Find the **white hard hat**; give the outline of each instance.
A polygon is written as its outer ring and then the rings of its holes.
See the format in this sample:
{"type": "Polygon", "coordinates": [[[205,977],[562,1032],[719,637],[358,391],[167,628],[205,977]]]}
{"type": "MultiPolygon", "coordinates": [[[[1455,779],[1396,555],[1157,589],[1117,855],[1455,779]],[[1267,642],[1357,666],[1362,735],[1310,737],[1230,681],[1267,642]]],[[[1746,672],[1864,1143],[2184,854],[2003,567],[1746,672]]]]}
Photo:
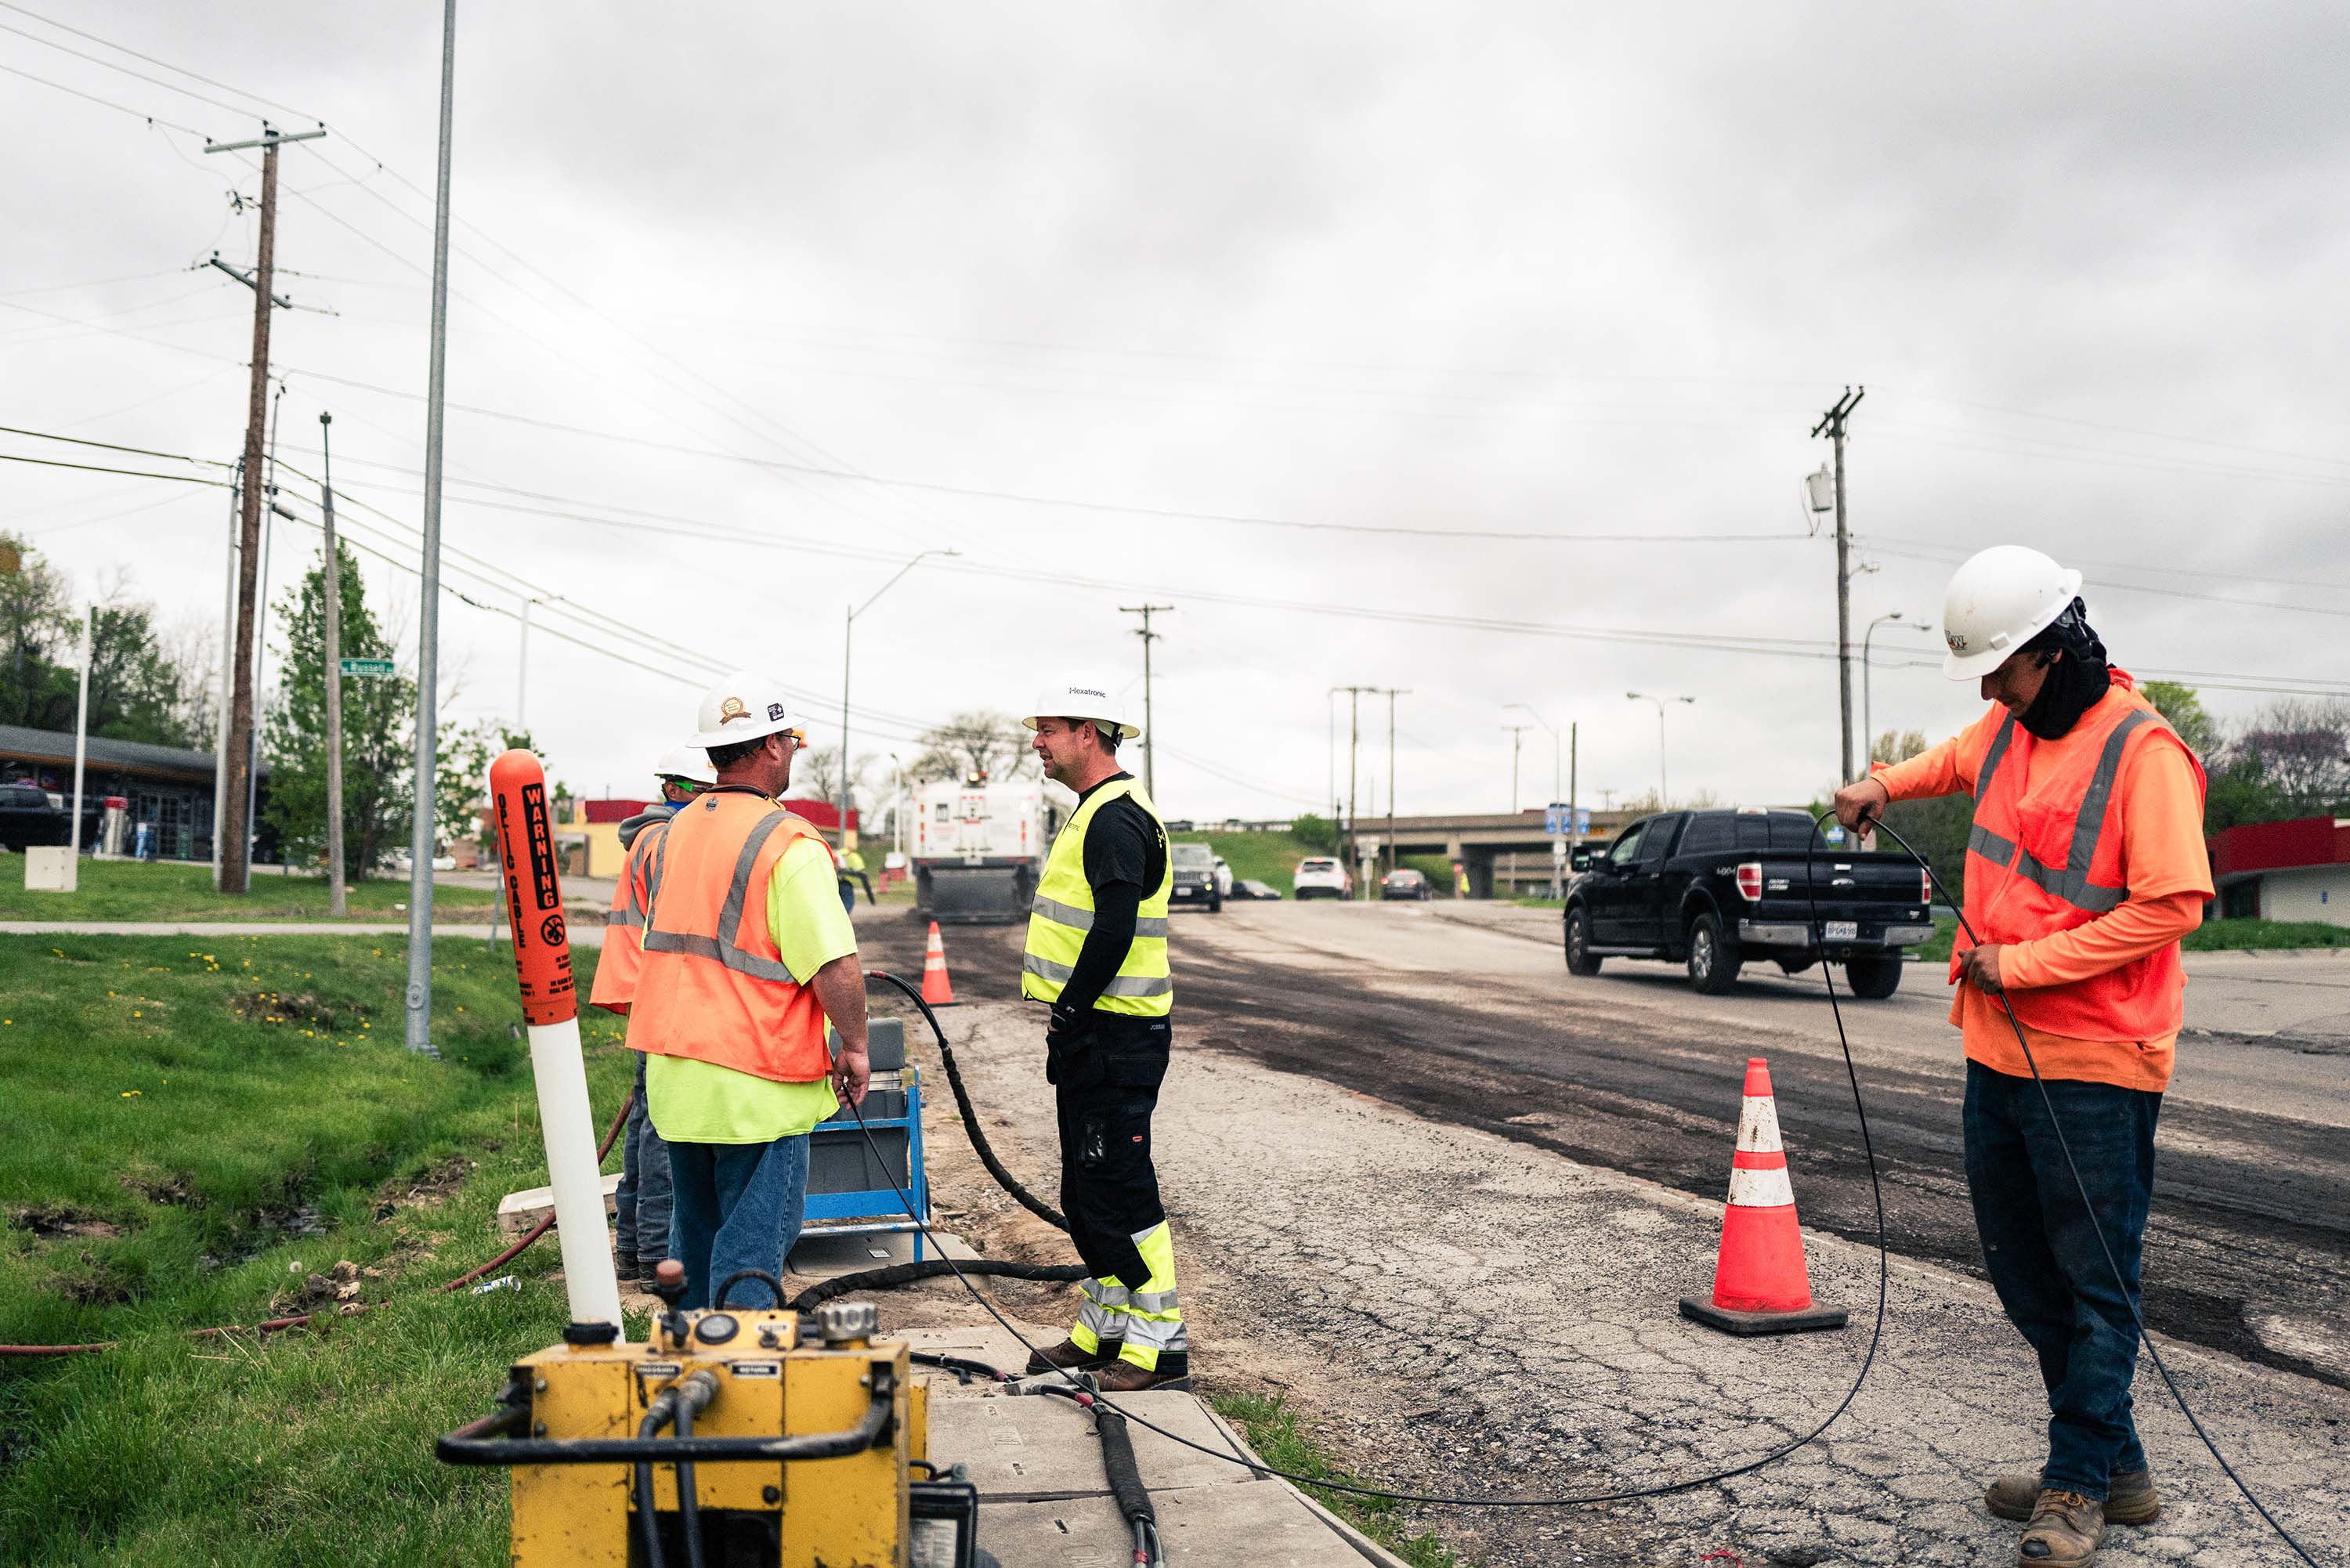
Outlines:
{"type": "Polygon", "coordinates": [[[1949,679],[1971,680],[1989,673],[2060,617],[2072,604],[2084,580],[2080,572],[2064,569],[2048,556],[2024,545],[1997,545],[1977,553],[1960,566],[1948,584],[1941,625],[1948,649],[1942,669],[1949,679]]]}
{"type": "Polygon", "coordinates": [[[1121,738],[1131,739],[1141,735],[1141,727],[1128,721],[1122,699],[1113,693],[1107,684],[1095,676],[1077,676],[1040,691],[1028,713],[1022,717],[1022,724],[1033,730],[1043,716],[1088,720],[1113,727],[1121,738]]]}
{"type": "Polygon", "coordinates": [[[798,722],[790,712],[782,690],[772,678],[754,670],[740,670],[727,677],[703,695],[698,711],[698,731],[685,744],[699,748],[712,748],[756,739],[795,727],[798,722]]]}
{"type": "Polygon", "coordinates": [[[691,745],[673,748],[662,754],[655,770],[656,777],[662,779],[681,779],[706,785],[716,784],[717,777],[714,768],[709,763],[706,751],[691,745]]]}

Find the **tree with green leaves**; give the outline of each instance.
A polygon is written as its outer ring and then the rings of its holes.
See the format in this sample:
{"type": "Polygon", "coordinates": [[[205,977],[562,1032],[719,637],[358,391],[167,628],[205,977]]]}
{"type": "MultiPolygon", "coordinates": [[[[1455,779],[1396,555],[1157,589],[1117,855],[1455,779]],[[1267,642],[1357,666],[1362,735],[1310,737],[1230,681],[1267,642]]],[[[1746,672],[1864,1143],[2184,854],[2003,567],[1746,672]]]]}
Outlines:
{"type": "MultiPolygon", "coordinates": [[[[509,750],[537,751],[528,732],[510,731],[500,722],[487,719],[463,728],[450,721],[441,726],[436,764],[436,837],[442,846],[451,848],[463,842],[472,842],[485,861],[495,857],[494,825],[488,819],[488,768],[495,758],[509,750]]],[[[550,789],[558,821],[566,815],[561,806],[570,796],[567,787],[557,783],[550,789]]]]}
{"type": "MultiPolygon", "coordinates": [[[[265,817],[280,835],[289,858],[317,859],[325,854],[328,805],[324,649],[324,568],[315,566],[282,601],[283,640],[277,689],[264,726],[264,753],[270,768],[265,817]]],[[[341,680],[345,872],[355,882],[408,841],[413,799],[411,740],[416,686],[403,673],[388,678],[341,680]]],[[[358,563],[346,554],[340,560],[340,647],[344,658],[394,658],[394,649],[369,608],[358,563]]]]}
{"type": "Polygon", "coordinates": [[[2178,682],[2150,680],[2141,683],[2139,692],[2158,710],[2198,757],[2209,763],[2216,759],[2224,743],[2219,722],[2207,712],[2195,688],[2178,682]]]}
{"type": "MultiPolygon", "coordinates": [[[[210,744],[197,728],[210,706],[203,691],[204,674],[175,659],[157,636],[154,606],[127,597],[119,574],[97,607],[94,621],[88,718],[90,735],[185,748],[210,744]]],[[[0,545],[18,553],[18,570],[0,577],[0,722],[48,731],[70,731],[76,726],[83,613],[66,577],[20,537],[0,533],[0,545]]]]}
{"type": "MultiPolygon", "coordinates": [[[[1954,903],[1963,898],[1967,846],[1972,825],[1972,798],[1962,792],[1944,796],[1892,803],[1885,813],[1886,825],[1928,860],[1945,896],[1954,903]]],[[[1929,749],[1925,733],[1916,731],[1898,733],[1887,730],[1871,743],[1871,762],[1889,764],[1906,760],[1929,749]]],[[[1898,852],[1898,846],[1888,837],[1877,847],[1898,852]]]]}

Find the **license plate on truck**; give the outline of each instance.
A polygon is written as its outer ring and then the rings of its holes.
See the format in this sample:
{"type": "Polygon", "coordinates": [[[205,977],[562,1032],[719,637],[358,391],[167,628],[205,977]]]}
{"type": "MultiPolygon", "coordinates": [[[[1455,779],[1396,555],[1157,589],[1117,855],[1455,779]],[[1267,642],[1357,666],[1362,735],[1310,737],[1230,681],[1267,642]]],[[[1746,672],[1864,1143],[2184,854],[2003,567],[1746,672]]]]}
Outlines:
{"type": "Polygon", "coordinates": [[[1826,942],[1855,941],[1858,940],[1858,921],[1823,921],[1823,940],[1826,942]]]}

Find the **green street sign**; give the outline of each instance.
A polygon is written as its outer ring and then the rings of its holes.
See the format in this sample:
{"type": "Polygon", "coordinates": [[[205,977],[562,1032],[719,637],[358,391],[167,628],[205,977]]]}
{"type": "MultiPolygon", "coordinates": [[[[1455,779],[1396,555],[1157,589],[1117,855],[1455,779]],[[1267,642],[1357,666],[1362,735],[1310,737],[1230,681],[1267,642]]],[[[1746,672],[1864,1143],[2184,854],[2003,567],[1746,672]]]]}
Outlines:
{"type": "Polygon", "coordinates": [[[389,659],[374,658],[343,658],[339,662],[341,674],[346,677],[363,678],[389,678],[395,673],[394,661],[389,659]]]}

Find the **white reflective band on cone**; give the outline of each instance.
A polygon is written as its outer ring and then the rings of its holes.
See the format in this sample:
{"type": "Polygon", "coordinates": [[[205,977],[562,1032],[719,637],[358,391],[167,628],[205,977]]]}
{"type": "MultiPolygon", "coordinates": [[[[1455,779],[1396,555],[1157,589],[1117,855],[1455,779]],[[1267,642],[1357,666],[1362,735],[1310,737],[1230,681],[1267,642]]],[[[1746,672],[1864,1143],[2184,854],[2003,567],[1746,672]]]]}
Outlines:
{"type": "Polygon", "coordinates": [[[1733,1168],[1728,1193],[1728,1203],[1732,1206],[1757,1207],[1793,1206],[1794,1199],[1788,1171],[1783,1168],[1764,1169],[1733,1168]]]}
{"type": "Polygon", "coordinates": [[[578,1026],[576,1018],[551,1024],[529,1026],[527,1031],[568,1299],[570,1322],[610,1323],[624,1340],[615,1265],[606,1227],[595,1126],[586,1081],[578,1026]]]}
{"type": "Polygon", "coordinates": [[[1768,1096],[1747,1096],[1743,1098],[1736,1149],[1749,1153],[1783,1153],[1783,1142],[1776,1116],[1774,1100],[1768,1096]]]}

